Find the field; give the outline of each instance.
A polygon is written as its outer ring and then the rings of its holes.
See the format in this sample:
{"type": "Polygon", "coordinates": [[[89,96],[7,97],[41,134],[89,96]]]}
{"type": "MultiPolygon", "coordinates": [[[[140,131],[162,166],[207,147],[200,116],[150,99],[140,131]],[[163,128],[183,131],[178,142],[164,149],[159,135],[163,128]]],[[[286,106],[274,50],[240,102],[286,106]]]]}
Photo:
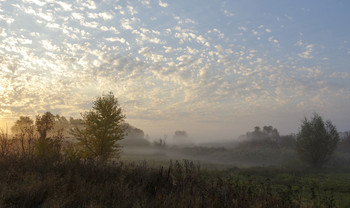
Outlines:
{"type": "Polygon", "coordinates": [[[263,192],[270,191],[274,193],[281,193],[280,197],[286,197],[286,201],[299,201],[304,202],[291,207],[350,207],[350,177],[349,154],[337,151],[335,155],[327,164],[325,168],[319,169],[313,169],[302,164],[295,153],[291,150],[286,149],[281,152],[268,151],[266,148],[252,151],[244,150],[240,149],[235,151],[231,149],[219,148],[195,147],[160,149],[149,148],[141,149],[133,147],[125,149],[120,160],[127,162],[131,162],[144,161],[149,167],[158,168],[162,166],[169,166],[171,160],[187,161],[189,160],[201,167],[201,173],[213,178],[220,178],[226,181],[236,181],[249,187],[257,192],[263,192]]]}
{"type": "Polygon", "coordinates": [[[241,168],[225,163],[220,164],[202,159],[193,160],[181,159],[180,149],[164,150],[150,148],[146,151],[141,152],[134,148],[125,148],[120,159],[107,164],[63,158],[49,159],[38,159],[27,157],[19,157],[9,156],[0,158],[0,207],[350,207],[350,168],[332,168],[328,167],[318,170],[310,169],[305,167],[261,166],[254,166],[241,168]]]}
{"type": "Polygon", "coordinates": [[[3,135],[0,147],[0,207],[318,207],[350,207],[350,156],[347,149],[339,148],[331,160],[321,168],[313,169],[300,162],[292,143],[288,144],[280,143],[279,145],[266,141],[241,142],[233,144],[225,144],[221,146],[189,145],[185,146],[132,145],[122,147],[120,157],[107,162],[91,159],[83,159],[70,154],[68,141],[62,142],[52,150],[61,149],[56,152],[46,151],[41,155],[36,155],[29,140],[10,139],[3,135]]]}

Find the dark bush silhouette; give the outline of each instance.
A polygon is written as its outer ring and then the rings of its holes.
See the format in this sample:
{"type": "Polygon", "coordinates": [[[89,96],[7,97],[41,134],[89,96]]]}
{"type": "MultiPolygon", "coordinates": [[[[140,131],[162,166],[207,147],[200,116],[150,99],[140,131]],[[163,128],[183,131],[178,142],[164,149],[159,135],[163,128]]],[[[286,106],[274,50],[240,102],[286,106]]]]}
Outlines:
{"type": "Polygon", "coordinates": [[[52,137],[48,137],[48,132],[52,129],[54,128],[54,116],[51,112],[47,112],[41,116],[37,116],[36,119],[35,125],[37,130],[39,134],[39,138],[35,141],[34,148],[34,155],[42,159],[57,159],[60,157],[61,145],[61,144],[63,137],[58,131],[58,134],[52,137]]]}
{"type": "Polygon", "coordinates": [[[329,160],[331,156],[336,148],[339,140],[339,135],[335,126],[329,120],[325,122],[323,121],[322,117],[315,113],[309,121],[307,118],[304,119],[299,133],[297,134],[296,149],[301,159],[315,168],[319,168],[323,166],[327,160],[329,160]]]}
{"type": "Polygon", "coordinates": [[[120,141],[120,144],[124,146],[146,146],[150,145],[150,141],[146,140],[144,132],[141,129],[134,127],[131,125],[127,123],[125,123],[123,128],[125,129],[126,134],[124,139],[120,141]]]}

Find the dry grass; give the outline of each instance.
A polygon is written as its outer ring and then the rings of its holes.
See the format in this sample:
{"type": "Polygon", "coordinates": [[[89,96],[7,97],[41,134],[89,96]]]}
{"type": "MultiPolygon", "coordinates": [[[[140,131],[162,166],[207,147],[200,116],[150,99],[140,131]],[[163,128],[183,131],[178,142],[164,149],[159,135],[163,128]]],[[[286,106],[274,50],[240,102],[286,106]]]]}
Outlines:
{"type": "Polygon", "coordinates": [[[83,162],[75,160],[59,160],[55,161],[21,157],[1,157],[0,162],[0,207],[335,207],[336,204],[330,193],[316,195],[317,189],[310,190],[298,189],[289,186],[274,188],[269,180],[261,182],[253,179],[242,179],[228,173],[200,170],[199,166],[187,161],[170,163],[169,167],[149,168],[146,163],[125,163],[119,162],[108,164],[100,164],[90,161],[83,162]]]}
{"type": "Polygon", "coordinates": [[[99,163],[95,161],[83,161],[71,156],[62,154],[58,157],[48,157],[31,155],[27,148],[22,148],[21,140],[9,140],[5,134],[0,134],[0,147],[4,147],[0,156],[0,207],[153,207],[263,207],[336,207],[336,202],[332,191],[321,192],[317,187],[306,188],[280,184],[276,186],[270,179],[262,180],[258,177],[241,177],[242,174],[246,176],[243,170],[237,173],[237,169],[224,171],[215,171],[201,170],[200,166],[188,160],[171,162],[169,166],[150,166],[145,163],[133,163],[119,161],[108,163],[99,163]]]}

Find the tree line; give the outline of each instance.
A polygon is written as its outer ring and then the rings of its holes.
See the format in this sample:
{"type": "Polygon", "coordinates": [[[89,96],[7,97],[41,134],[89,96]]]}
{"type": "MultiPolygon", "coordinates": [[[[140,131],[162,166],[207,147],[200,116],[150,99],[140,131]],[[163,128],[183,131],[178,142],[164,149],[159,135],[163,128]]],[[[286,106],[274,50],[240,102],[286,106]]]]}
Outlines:
{"type": "Polygon", "coordinates": [[[14,134],[13,140],[9,140],[7,132],[2,131],[0,137],[0,155],[5,156],[12,153],[24,156],[31,156],[41,158],[50,159],[59,157],[63,155],[80,159],[92,159],[105,162],[113,157],[118,156],[121,148],[118,142],[124,138],[127,126],[124,122],[125,117],[116,97],[111,93],[105,94],[97,98],[93,103],[92,109],[82,114],[82,119],[75,119],[71,118],[69,121],[64,117],[47,112],[36,117],[35,122],[29,116],[21,116],[15,123],[11,129],[14,134]],[[74,141],[62,148],[62,143],[65,135],[71,135],[74,141]],[[16,145],[11,145],[11,143],[16,143],[16,145]]]}
{"type": "MultiPolygon", "coordinates": [[[[121,149],[120,141],[126,136],[128,126],[125,122],[125,117],[116,97],[111,92],[95,99],[91,110],[82,113],[82,119],[76,119],[70,118],[69,120],[64,117],[47,112],[36,117],[35,122],[29,117],[25,116],[21,116],[15,123],[11,130],[15,133],[13,140],[10,141],[6,132],[0,132],[0,155],[4,156],[14,151],[18,154],[28,155],[41,158],[57,158],[63,155],[81,160],[88,159],[105,162],[111,159],[119,156],[121,149]],[[62,148],[62,141],[65,135],[70,135],[74,140],[62,148]],[[10,148],[10,143],[15,141],[17,142],[17,146],[16,150],[10,148]]],[[[295,148],[301,159],[308,164],[317,168],[321,167],[329,160],[336,148],[340,138],[336,128],[331,121],[323,121],[322,117],[315,112],[310,119],[304,118],[300,127],[300,131],[295,135],[295,148]]],[[[293,137],[280,136],[278,130],[270,126],[264,126],[263,128],[255,127],[253,132],[246,133],[246,140],[267,145],[279,145],[283,142],[293,142],[293,137]]],[[[189,137],[185,131],[176,131],[175,136],[182,139],[189,137]]],[[[144,131],[135,128],[140,136],[144,131]]]]}

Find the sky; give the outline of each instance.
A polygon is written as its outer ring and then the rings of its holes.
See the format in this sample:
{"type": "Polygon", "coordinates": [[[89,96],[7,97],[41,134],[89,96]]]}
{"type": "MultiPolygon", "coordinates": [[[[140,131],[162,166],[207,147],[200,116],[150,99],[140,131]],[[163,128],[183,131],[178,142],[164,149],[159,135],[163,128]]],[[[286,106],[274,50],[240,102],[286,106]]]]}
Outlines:
{"type": "Polygon", "coordinates": [[[22,115],[34,117],[47,111],[65,116],[79,118],[81,113],[91,109],[93,100],[111,91],[118,99],[128,122],[141,129],[152,138],[171,136],[177,130],[184,130],[197,141],[215,141],[234,138],[251,130],[256,126],[273,125],[281,134],[298,133],[302,119],[316,112],[326,120],[330,119],[340,131],[350,130],[350,0],[212,0],[77,0],[71,1],[57,0],[0,0],[0,127],[9,126],[22,115]]]}

